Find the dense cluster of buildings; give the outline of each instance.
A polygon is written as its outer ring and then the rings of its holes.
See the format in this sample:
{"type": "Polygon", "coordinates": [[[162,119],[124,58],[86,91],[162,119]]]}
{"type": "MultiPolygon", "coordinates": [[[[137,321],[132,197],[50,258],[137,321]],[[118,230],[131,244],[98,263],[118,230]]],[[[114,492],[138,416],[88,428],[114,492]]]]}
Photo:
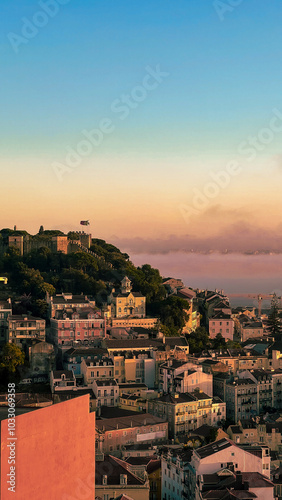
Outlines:
{"type": "MultiPolygon", "coordinates": [[[[169,278],[163,282],[168,295],[173,294],[186,300],[188,317],[180,337],[167,337],[162,334],[157,319],[146,317],[146,296],[132,290],[131,281],[125,276],[118,289],[111,289],[106,303],[99,309],[94,298],[83,295],[61,294],[48,298],[48,320],[13,314],[11,299],[0,301],[0,342],[16,344],[24,350],[29,363],[20,369],[21,380],[17,400],[25,419],[19,421],[18,447],[28,450],[19,452],[19,460],[38,460],[36,448],[25,444],[35,439],[34,427],[40,421],[40,432],[50,436],[50,448],[54,431],[49,420],[55,418],[58,431],[69,411],[78,412],[88,423],[84,431],[79,427],[72,440],[72,455],[79,456],[81,444],[86,443],[88,458],[93,463],[83,470],[82,463],[62,476],[69,484],[69,496],[74,493],[74,478],[68,479],[70,473],[87,482],[90,499],[103,499],[163,500],[188,499],[276,499],[282,490],[282,470],[279,462],[282,455],[282,345],[269,337],[262,318],[256,318],[255,311],[247,308],[232,310],[224,293],[189,289],[179,280],[169,278]],[[231,341],[230,348],[204,349],[195,356],[189,353],[189,334],[200,325],[200,317],[212,339],[219,336],[231,341]],[[28,390],[36,384],[44,384],[44,390],[33,396],[28,390]],[[231,347],[234,340],[241,346],[231,347]]],[[[0,394],[0,412],[7,404],[7,396],[0,394]]],[[[66,439],[63,433],[57,434],[58,450],[66,439]]],[[[63,466],[68,467],[68,457],[62,457],[63,466]]],[[[60,498],[50,491],[46,498],[60,498]]],[[[46,461],[51,453],[46,442],[46,461]]],[[[37,472],[40,478],[43,472],[38,465],[37,472]]],[[[22,486],[24,471],[18,480],[22,486]]],[[[38,498],[45,499],[44,494],[38,493],[38,498]]]]}

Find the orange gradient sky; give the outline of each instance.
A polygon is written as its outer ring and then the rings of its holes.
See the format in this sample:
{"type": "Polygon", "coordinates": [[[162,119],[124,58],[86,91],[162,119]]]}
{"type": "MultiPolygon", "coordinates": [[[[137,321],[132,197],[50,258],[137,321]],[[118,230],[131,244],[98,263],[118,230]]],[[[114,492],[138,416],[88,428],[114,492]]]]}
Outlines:
{"type": "Polygon", "coordinates": [[[281,250],[282,112],[281,85],[281,3],[250,0],[230,9],[221,20],[212,2],[157,0],[151,3],[109,0],[105,2],[69,2],[33,37],[15,49],[11,43],[9,33],[21,34],[23,18],[32,19],[40,7],[31,0],[16,0],[5,5],[5,15],[0,20],[4,35],[1,47],[2,72],[0,102],[2,112],[0,169],[1,173],[0,226],[23,229],[35,234],[42,224],[45,229],[80,230],[80,219],[90,219],[92,236],[115,242],[128,251],[152,252],[225,250],[238,251],[281,250]],[[67,151],[78,150],[85,132],[104,128],[102,140],[71,169],[67,163],[67,151]],[[230,174],[223,186],[214,185],[213,177],[223,171],[226,180],[227,165],[236,160],[240,171],[230,174]],[[65,173],[57,176],[53,165],[64,165],[65,173]],[[211,192],[204,199],[200,208],[197,198],[211,192]],[[106,119],[111,125],[102,127],[106,119]]]}

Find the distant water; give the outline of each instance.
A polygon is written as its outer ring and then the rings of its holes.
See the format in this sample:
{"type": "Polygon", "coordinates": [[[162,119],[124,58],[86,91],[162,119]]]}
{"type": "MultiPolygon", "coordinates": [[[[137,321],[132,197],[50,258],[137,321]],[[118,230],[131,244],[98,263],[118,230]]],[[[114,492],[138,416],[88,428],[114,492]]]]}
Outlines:
{"type": "MultiPolygon", "coordinates": [[[[168,254],[139,254],[131,255],[131,259],[135,265],[141,265],[147,263],[159,269],[161,273],[164,277],[173,277],[182,279],[185,285],[195,288],[222,289],[227,293],[236,293],[269,294],[275,292],[278,296],[282,296],[282,255],[254,255],[232,254],[223,254],[215,253],[206,255],[202,254],[179,252],[173,252],[168,254]]],[[[257,306],[257,300],[250,298],[237,298],[231,298],[232,305],[253,305],[257,306]]],[[[267,307],[270,303],[264,300],[263,307],[267,307]]]]}

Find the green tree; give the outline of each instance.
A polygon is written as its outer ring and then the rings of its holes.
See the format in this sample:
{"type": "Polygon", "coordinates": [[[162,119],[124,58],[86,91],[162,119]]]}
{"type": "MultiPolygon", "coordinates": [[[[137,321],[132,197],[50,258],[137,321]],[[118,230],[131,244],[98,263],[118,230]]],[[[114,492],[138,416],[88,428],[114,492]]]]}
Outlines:
{"type": "Polygon", "coordinates": [[[281,321],[279,315],[279,304],[278,299],[275,293],[274,293],[272,298],[271,305],[270,313],[268,317],[268,327],[269,331],[276,339],[280,339],[281,335],[281,321]]]}
{"type": "Polygon", "coordinates": [[[189,345],[189,349],[191,354],[198,353],[205,349],[209,349],[211,346],[211,344],[209,336],[205,328],[203,327],[199,327],[188,335],[187,334],[187,338],[189,345]]]}
{"type": "Polygon", "coordinates": [[[213,442],[216,441],[218,433],[218,429],[215,427],[211,427],[213,428],[210,428],[209,434],[206,439],[206,443],[208,444],[213,442]]]}
{"type": "Polygon", "coordinates": [[[32,302],[31,309],[32,311],[32,315],[45,319],[47,316],[48,305],[46,301],[42,299],[36,299],[36,300],[32,302]]]}
{"type": "Polygon", "coordinates": [[[98,267],[97,260],[95,257],[90,254],[82,252],[83,251],[77,251],[79,252],[71,253],[69,256],[69,262],[71,267],[88,273],[92,275],[98,271],[98,267]]]}
{"type": "Polygon", "coordinates": [[[165,289],[162,283],[162,278],[159,272],[159,270],[152,267],[148,264],[135,268],[132,263],[127,263],[128,275],[133,281],[133,285],[134,291],[139,291],[146,296],[146,300],[148,308],[150,313],[153,313],[152,309],[149,304],[164,300],[166,293],[165,289]]]}
{"type": "MultiPolygon", "coordinates": [[[[172,294],[171,296],[153,305],[154,313],[159,315],[161,324],[165,326],[170,335],[179,335],[188,320],[189,316],[186,311],[187,304],[185,300],[178,297],[172,294]]],[[[164,331],[165,335],[167,333],[164,331]]]]}
{"type": "Polygon", "coordinates": [[[214,349],[218,349],[227,347],[226,346],[226,342],[221,333],[217,333],[216,337],[211,341],[212,347],[214,349]]]}
{"type": "Polygon", "coordinates": [[[4,345],[0,358],[0,367],[8,370],[9,373],[15,373],[17,366],[23,365],[25,360],[25,356],[23,351],[17,346],[13,344],[8,343],[4,345]]]}
{"type": "Polygon", "coordinates": [[[67,235],[69,240],[79,240],[79,236],[77,232],[73,231],[69,231],[67,235]]]}

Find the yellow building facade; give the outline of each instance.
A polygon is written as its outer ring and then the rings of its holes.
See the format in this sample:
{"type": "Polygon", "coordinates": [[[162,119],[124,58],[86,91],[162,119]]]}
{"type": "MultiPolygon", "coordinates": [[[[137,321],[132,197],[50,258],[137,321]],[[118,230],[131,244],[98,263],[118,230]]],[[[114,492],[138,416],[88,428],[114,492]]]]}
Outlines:
{"type": "Polygon", "coordinates": [[[127,276],[121,281],[121,286],[119,291],[115,291],[113,288],[108,300],[109,304],[111,307],[111,316],[114,318],[124,318],[129,316],[139,318],[144,318],[146,315],[146,297],[139,292],[132,292],[131,282],[127,276]]]}

